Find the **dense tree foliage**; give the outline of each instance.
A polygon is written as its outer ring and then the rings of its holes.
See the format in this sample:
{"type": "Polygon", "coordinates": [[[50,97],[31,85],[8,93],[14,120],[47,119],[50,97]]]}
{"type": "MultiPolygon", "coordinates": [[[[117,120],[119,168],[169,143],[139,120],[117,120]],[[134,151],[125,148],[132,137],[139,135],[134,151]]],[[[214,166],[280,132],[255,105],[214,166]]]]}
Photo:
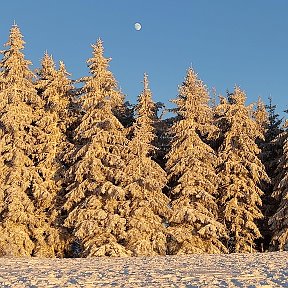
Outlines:
{"type": "Polygon", "coordinates": [[[261,150],[257,147],[256,140],[263,137],[263,131],[257,123],[252,117],[252,106],[245,106],[246,97],[245,93],[237,86],[233,93],[229,94],[228,100],[222,98],[220,103],[216,108],[216,122],[221,130],[222,134],[222,142],[218,150],[218,174],[220,183],[219,188],[219,203],[222,220],[225,224],[229,233],[229,240],[226,247],[233,252],[250,252],[254,251],[255,239],[262,237],[255,221],[264,217],[260,209],[262,205],[261,196],[263,195],[262,184],[270,181],[258,156],[261,150]]]}
{"type": "Polygon", "coordinates": [[[167,181],[165,172],[152,158],[155,148],[152,144],[156,136],[154,125],[157,120],[157,116],[155,112],[155,104],[152,100],[152,94],[149,88],[147,75],[145,73],[143,82],[144,88],[138,98],[138,102],[136,106],[136,118],[130,132],[132,135],[129,145],[130,150],[128,163],[125,171],[127,176],[127,183],[125,188],[128,193],[127,198],[129,205],[129,210],[127,210],[127,233],[126,242],[127,247],[135,256],[162,255],[166,255],[166,233],[165,224],[167,220],[169,211],[168,208],[169,198],[162,193],[167,181]]]}
{"type": "Polygon", "coordinates": [[[170,194],[171,200],[171,216],[169,220],[170,224],[168,229],[171,240],[169,244],[169,253],[174,254],[199,253],[218,253],[227,251],[219,239],[226,237],[225,227],[218,220],[218,208],[216,203],[216,199],[218,180],[214,165],[217,159],[216,153],[202,139],[201,135],[207,135],[210,131],[215,130],[211,122],[212,118],[212,112],[208,105],[209,98],[207,90],[202,81],[197,78],[197,74],[189,68],[186,78],[179,90],[178,98],[174,101],[177,105],[177,109],[178,119],[171,128],[172,140],[171,148],[167,156],[167,163],[166,167],[171,188],[170,194]]]}
{"type": "Polygon", "coordinates": [[[188,69],[176,99],[172,100],[176,105],[174,116],[163,119],[158,113],[165,108],[162,103],[153,102],[147,74],[144,74],[143,87],[135,106],[126,101],[109,66],[110,59],[105,57],[103,44],[100,38],[92,47],[92,56],[87,62],[90,75],[72,81],[62,61],[57,68],[52,57],[46,52],[36,73],[30,70],[31,62],[25,59],[23,52],[25,42],[18,26],[13,24],[0,63],[0,256],[77,257],[106,256],[148,256],[173,254],[251,252],[263,249],[259,243],[264,236],[265,249],[276,250],[288,250],[288,208],[287,179],[288,139],[287,125],[283,127],[271,101],[266,106],[260,99],[255,106],[245,104],[247,95],[238,87],[226,97],[220,97],[220,103],[211,100],[207,88],[192,68],[188,69]]]}

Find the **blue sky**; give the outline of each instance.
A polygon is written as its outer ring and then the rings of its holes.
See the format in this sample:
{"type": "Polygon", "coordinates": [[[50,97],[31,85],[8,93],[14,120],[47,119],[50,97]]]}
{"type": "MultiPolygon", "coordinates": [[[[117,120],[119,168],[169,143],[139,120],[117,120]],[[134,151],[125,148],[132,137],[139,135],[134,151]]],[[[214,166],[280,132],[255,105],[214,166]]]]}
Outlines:
{"type": "Polygon", "coordinates": [[[46,1],[14,0],[1,3],[0,39],[1,45],[7,41],[10,28],[14,20],[19,25],[26,42],[25,56],[34,63],[32,69],[38,68],[45,49],[57,60],[63,60],[74,80],[89,73],[85,62],[91,55],[91,45],[100,37],[104,42],[105,56],[112,58],[110,67],[127,99],[134,103],[142,88],[143,72],[148,73],[154,100],[163,102],[169,106],[168,100],[176,97],[178,85],[183,81],[188,67],[192,66],[210,90],[214,86],[218,93],[225,94],[227,89],[232,90],[236,84],[246,91],[249,103],[256,101],[259,95],[266,102],[270,94],[279,112],[288,108],[288,15],[288,0],[177,0],[52,0],[46,1]],[[139,32],[134,29],[134,22],[140,22],[143,26],[139,32]]]}

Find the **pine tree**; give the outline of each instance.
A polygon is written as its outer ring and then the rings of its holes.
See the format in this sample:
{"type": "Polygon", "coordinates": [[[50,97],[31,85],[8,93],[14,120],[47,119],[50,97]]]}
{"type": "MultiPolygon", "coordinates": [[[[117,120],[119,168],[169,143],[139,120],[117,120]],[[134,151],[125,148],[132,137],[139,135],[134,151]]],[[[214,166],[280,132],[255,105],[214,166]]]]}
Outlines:
{"type": "Polygon", "coordinates": [[[84,114],[79,125],[75,130],[74,140],[75,146],[74,152],[68,156],[71,160],[71,166],[66,173],[66,180],[68,184],[64,208],[67,214],[64,224],[71,232],[74,238],[71,246],[77,256],[126,256],[132,254],[123,245],[126,235],[125,231],[126,227],[125,211],[129,208],[125,206],[125,191],[121,184],[125,178],[124,173],[128,148],[127,140],[123,125],[119,121],[113,112],[118,107],[123,105],[123,96],[119,91],[113,75],[108,69],[109,59],[105,58],[102,41],[98,40],[96,44],[92,45],[94,55],[87,61],[91,76],[81,78],[84,84],[82,91],[81,101],[84,114]]]}
{"type": "Polygon", "coordinates": [[[34,75],[29,69],[31,62],[25,59],[22,51],[25,43],[22,35],[17,25],[13,25],[10,31],[9,41],[4,45],[10,47],[2,52],[4,56],[0,64],[0,139],[0,163],[1,167],[0,190],[0,201],[1,205],[0,212],[0,250],[2,255],[23,256],[54,256],[56,252],[54,245],[58,237],[57,230],[50,226],[49,219],[42,205],[48,195],[45,182],[36,166],[39,161],[38,156],[38,140],[42,133],[37,124],[43,115],[43,103],[36,92],[33,82],[34,75]]]}
{"type": "Polygon", "coordinates": [[[256,105],[255,110],[253,113],[253,117],[258,125],[261,132],[261,134],[265,135],[269,121],[268,116],[269,118],[268,113],[265,105],[260,97],[259,96],[256,105]]]}
{"type": "Polygon", "coordinates": [[[281,119],[279,119],[279,115],[275,113],[276,105],[272,105],[272,99],[273,98],[269,97],[269,104],[265,105],[258,100],[256,110],[254,114],[256,121],[261,127],[265,139],[259,140],[257,141],[259,146],[261,150],[260,158],[266,169],[266,171],[271,181],[271,182],[263,188],[265,193],[262,198],[263,205],[262,210],[265,217],[260,222],[261,233],[264,237],[262,251],[268,249],[271,241],[271,233],[268,221],[276,212],[278,205],[277,201],[272,195],[274,188],[276,179],[278,174],[282,175],[282,167],[278,171],[277,166],[280,158],[283,151],[283,142],[285,137],[283,138],[284,134],[285,133],[281,134],[282,129],[280,127],[281,123],[281,119]]]}
{"type": "MultiPolygon", "coordinates": [[[[271,239],[271,235],[268,223],[268,220],[271,215],[271,210],[273,210],[274,202],[271,196],[272,190],[272,186],[271,182],[264,185],[266,186],[261,187],[264,193],[262,197],[262,205],[261,210],[264,216],[259,222],[258,226],[263,239],[261,239],[260,247],[259,248],[262,253],[265,250],[267,250],[269,243],[271,239]]],[[[267,172],[267,164],[269,160],[267,158],[267,143],[266,136],[268,131],[269,123],[269,115],[266,109],[267,105],[263,103],[260,97],[259,97],[255,107],[255,111],[253,111],[253,117],[258,125],[258,128],[264,136],[262,139],[257,139],[256,142],[261,151],[259,157],[261,161],[264,165],[267,172]]]]}
{"type": "Polygon", "coordinates": [[[263,131],[252,117],[252,106],[245,106],[246,94],[237,87],[229,96],[229,103],[223,97],[220,103],[216,108],[216,122],[222,132],[222,143],[219,148],[218,154],[219,160],[218,171],[218,175],[220,179],[219,192],[219,202],[221,213],[221,221],[226,225],[229,235],[228,247],[231,252],[250,252],[254,251],[255,239],[262,237],[255,221],[262,218],[263,216],[260,210],[262,204],[261,197],[264,192],[260,189],[265,182],[269,183],[269,179],[266,174],[264,166],[258,158],[260,151],[255,140],[263,138],[263,131]]]}
{"type": "Polygon", "coordinates": [[[265,106],[268,112],[268,124],[266,136],[265,138],[267,142],[271,142],[273,139],[277,138],[278,135],[283,132],[283,129],[281,128],[282,124],[282,119],[279,119],[279,114],[276,113],[276,105],[273,105],[272,102],[272,98],[271,96],[267,99],[269,100],[269,104],[265,106]]]}
{"type": "Polygon", "coordinates": [[[178,121],[176,121],[172,127],[171,132],[173,136],[172,140],[171,149],[167,156],[167,163],[166,167],[171,188],[171,206],[172,214],[169,220],[168,232],[170,236],[169,250],[169,254],[214,253],[227,252],[220,239],[226,235],[224,226],[218,222],[218,208],[216,202],[218,181],[214,165],[217,159],[215,152],[202,140],[204,135],[208,135],[214,128],[211,122],[212,118],[211,110],[208,105],[209,100],[209,96],[206,88],[202,81],[197,78],[197,74],[190,68],[187,73],[185,80],[179,90],[179,95],[177,99],[173,101],[177,106],[178,121]]]}
{"type": "Polygon", "coordinates": [[[125,189],[127,190],[129,207],[127,218],[127,234],[125,240],[127,249],[131,250],[134,256],[151,256],[159,254],[166,255],[166,229],[165,224],[168,217],[168,208],[169,198],[162,193],[163,188],[166,184],[166,173],[151,157],[155,148],[152,144],[155,137],[154,123],[157,119],[155,112],[155,105],[152,100],[152,94],[149,88],[147,75],[145,73],[144,78],[144,88],[138,99],[138,104],[136,105],[137,117],[131,129],[132,139],[129,144],[130,150],[130,157],[126,172],[129,177],[129,182],[125,189]]]}
{"type": "Polygon", "coordinates": [[[274,181],[276,168],[279,162],[279,158],[283,152],[282,147],[283,149],[283,142],[284,140],[281,134],[284,131],[281,127],[282,119],[279,119],[279,114],[275,113],[276,105],[272,105],[272,99],[273,98],[269,97],[269,104],[265,106],[268,114],[268,118],[264,135],[265,139],[261,146],[262,149],[261,154],[261,158],[266,168],[266,170],[270,178],[274,181]]]}
{"type": "Polygon", "coordinates": [[[37,72],[38,77],[37,81],[36,86],[38,93],[45,102],[45,107],[46,111],[52,112],[56,114],[58,118],[57,121],[57,125],[60,129],[63,134],[70,134],[66,131],[76,122],[77,114],[76,96],[73,92],[75,88],[72,84],[72,80],[67,77],[71,76],[67,71],[65,65],[62,60],[59,63],[59,68],[57,71],[53,58],[46,51],[41,63],[41,68],[37,72]]]}
{"type": "MultiPolygon", "coordinates": [[[[71,81],[67,78],[68,74],[62,61],[57,71],[52,57],[46,52],[42,60],[41,67],[38,71],[38,78],[36,84],[38,95],[42,98],[44,105],[43,114],[36,123],[43,133],[37,138],[38,158],[36,167],[46,186],[46,194],[40,208],[46,209],[51,225],[58,228],[57,229],[62,236],[64,233],[59,212],[62,205],[62,194],[63,178],[65,171],[65,163],[63,159],[65,152],[72,148],[67,138],[67,129],[72,125],[76,118],[76,114],[73,109],[73,100],[70,92],[73,88],[71,81]]],[[[63,256],[65,252],[65,242],[59,239],[58,248],[58,256],[63,256]]]]}
{"type": "Polygon", "coordinates": [[[288,184],[287,172],[288,150],[288,134],[287,129],[288,125],[287,120],[284,126],[285,129],[286,130],[279,135],[276,143],[278,145],[282,142],[282,155],[280,156],[276,170],[274,174],[273,183],[274,184],[272,196],[276,201],[278,205],[274,205],[277,207],[277,211],[271,216],[269,220],[270,228],[272,232],[272,237],[270,245],[271,250],[282,250],[288,251],[288,184]]]}

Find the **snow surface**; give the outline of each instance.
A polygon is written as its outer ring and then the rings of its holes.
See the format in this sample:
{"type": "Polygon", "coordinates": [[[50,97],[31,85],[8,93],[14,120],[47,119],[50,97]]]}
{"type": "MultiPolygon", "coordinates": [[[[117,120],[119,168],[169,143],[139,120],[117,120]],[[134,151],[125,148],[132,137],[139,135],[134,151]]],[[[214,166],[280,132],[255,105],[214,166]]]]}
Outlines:
{"type": "Polygon", "coordinates": [[[288,287],[288,252],[274,252],[268,253],[217,255],[196,255],[153,257],[121,258],[109,258],[61,259],[17,258],[0,258],[0,287],[83,287],[207,287],[266,287],[288,287]]]}

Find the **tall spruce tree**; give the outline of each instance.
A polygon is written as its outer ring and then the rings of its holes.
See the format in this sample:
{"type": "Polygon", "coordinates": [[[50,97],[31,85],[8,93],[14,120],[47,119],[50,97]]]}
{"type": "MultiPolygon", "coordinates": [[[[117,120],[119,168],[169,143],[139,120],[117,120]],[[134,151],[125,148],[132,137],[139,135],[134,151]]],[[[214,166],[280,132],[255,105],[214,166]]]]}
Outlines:
{"type": "Polygon", "coordinates": [[[214,253],[227,252],[220,240],[221,238],[225,238],[226,232],[224,226],[218,222],[218,208],[216,202],[218,181],[214,165],[217,159],[215,152],[202,140],[203,136],[214,130],[214,128],[211,122],[212,118],[211,110],[208,105],[209,100],[209,96],[206,88],[202,81],[197,78],[197,74],[190,68],[187,73],[185,80],[179,90],[179,94],[177,99],[173,101],[177,106],[178,119],[171,128],[171,132],[173,136],[172,140],[171,149],[167,156],[167,163],[166,167],[171,188],[170,194],[172,215],[169,220],[170,224],[168,231],[170,238],[168,253],[173,254],[206,253],[214,253]]]}
{"type": "Polygon", "coordinates": [[[269,221],[270,227],[272,231],[272,239],[270,245],[271,250],[282,250],[288,251],[288,178],[287,174],[288,164],[288,134],[287,129],[288,125],[287,120],[284,126],[285,131],[281,133],[276,141],[277,145],[282,144],[282,154],[279,159],[277,167],[274,175],[273,182],[274,186],[272,196],[276,201],[277,205],[275,205],[277,208],[276,212],[270,217],[269,221]]]}
{"type": "MultiPolygon", "coordinates": [[[[73,107],[73,98],[70,92],[73,88],[71,81],[68,76],[64,63],[60,61],[59,70],[56,70],[55,64],[52,57],[46,51],[41,63],[41,68],[37,71],[38,77],[36,87],[39,95],[42,99],[44,103],[43,115],[36,123],[43,133],[38,138],[38,159],[36,167],[46,186],[47,195],[42,204],[42,209],[45,208],[50,217],[51,225],[56,227],[63,237],[64,233],[61,218],[59,213],[63,204],[62,195],[63,180],[65,169],[64,153],[70,149],[72,145],[68,142],[67,131],[76,119],[76,113],[73,107]]],[[[61,257],[65,252],[65,240],[59,242],[61,257]]]]}
{"type": "Polygon", "coordinates": [[[125,206],[125,191],[121,184],[125,178],[124,172],[125,168],[128,148],[126,135],[123,126],[113,112],[115,108],[123,104],[123,96],[119,91],[113,75],[108,69],[109,59],[105,58],[102,41],[98,40],[96,44],[92,46],[94,55],[87,61],[91,76],[82,78],[83,84],[81,100],[84,114],[79,125],[75,130],[74,140],[75,148],[71,156],[71,166],[67,172],[66,179],[68,186],[64,208],[67,214],[64,225],[70,229],[74,238],[71,246],[78,256],[126,256],[132,254],[123,245],[126,238],[125,229],[126,225],[125,212],[129,208],[125,206]]]}
{"type": "Polygon", "coordinates": [[[273,183],[276,176],[275,172],[280,158],[283,151],[283,142],[285,137],[284,134],[280,134],[283,132],[282,125],[282,119],[279,119],[279,115],[275,111],[277,106],[272,104],[272,99],[273,98],[269,97],[269,104],[265,106],[268,116],[265,132],[264,137],[265,135],[265,139],[261,146],[261,158],[266,168],[266,170],[273,183]]]}
{"type": "Polygon", "coordinates": [[[144,88],[138,99],[138,103],[136,107],[137,116],[131,130],[132,138],[129,144],[130,150],[130,157],[126,172],[129,182],[125,189],[127,190],[129,207],[127,214],[127,221],[126,248],[130,250],[134,256],[151,256],[159,254],[166,255],[166,229],[165,224],[168,217],[168,208],[169,198],[162,193],[163,188],[166,184],[166,173],[151,157],[155,148],[152,144],[155,137],[155,130],[153,126],[157,120],[157,116],[155,112],[155,104],[152,100],[152,94],[149,88],[147,75],[145,73],[144,78],[144,88]]]}
{"type": "Polygon", "coordinates": [[[52,56],[45,52],[44,56],[41,63],[41,68],[37,70],[38,79],[37,80],[36,86],[38,93],[45,102],[45,109],[51,113],[55,113],[57,115],[56,124],[60,129],[63,134],[70,134],[66,131],[76,122],[77,115],[78,109],[77,111],[76,98],[75,93],[73,93],[75,89],[69,76],[71,76],[67,71],[65,65],[62,60],[59,63],[59,69],[57,70],[52,56]]]}
{"type": "MultiPolygon", "coordinates": [[[[258,125],[261,132],[264,136],[262,139],[257,139],[256,142],[261,151],[259,157],[261,161],[264,165],[266,169],[267,174],[270,176],[267,170],[267,166],[269,161],[267,153],[270,150],[266,148],[268,148],[270,143],[267,142],[266,135],[268,135],[269,119],[269,114],[267,110],[267,106],[262,101],[259,96],[256,104],[255,111],[253,111],[253,117],[258,125]]],[[[271,196],[273,184],[270,182],[263,186],[262,189],[264,193],[262,197],[262,205],[261,210],[264,216],[259,222],[259,229],[261,234],[263,238],[260,239],[260,246],[259,248],[261,252],[268,249],[271,238],[271,232],[268,224],[268,220],[271,215],[271,211],[275,211],[273,208],[274,204],[275,204],[271,196]]]]}
{"type": "Polygon", "coordinates": [[[4,57],[0,63],[0,132],[0,161],[1,165],[0,190],[0,250],[2,255],[25,256],[56,256],[58,234],[56,228],[51,227],[49,218],[43,205],[49,195],[47,188],[47,183],[37,168],[39,161],[39,139],[44,136],[38,124],[43,116],[43,102],[37,94],[33,81],[34,75],[29,69],[31,62],[25,59],[23,52],[25,42],[18,26],[14,24],[10,31],[9,41],[4,45],[9,47],[2,52],[4,57]]]}
{"type": "MultiPolygon", "coordinates": [[[[260,97],[259,96],[256,104],[255,111],[253,111],[253,117],[258,125],[261,132],[261,134],[265,135],[269,121],[269,116],[265,105],[260,97]]],[[[263,136],[262,139],[263,142],[265,140],[263,136]]],[[[261,141],[259,142],[261,143],[261,141]]],[[[261,146],[261,144],[259,145],[261,146]]]]}
{"type": "Polygon", "coordinates": [[[265,106],[267,110],[268,114],[268,124],[266,136],[265,138],[267,142],[270,142],[276,138],[277,138],[278,135],[283,132],[282,125],[282,119],[279,119],[280,115],[276,113],[276,105],[272,104],[272,99],[271,95],[268,99],[270,103],[265,106]]]}
{"type": "Polygon", "coordinates": [[[222,143],[219,148],[218,155],[219,158],[218,175],[220,179],[219,192],[219,202],[221,214],[221,220],[226,226],[229,233],[229,240],[227,245],[230,252],[250,252],[254,251],[255,244],[254,240],[261,237],[256,221],[263,217],[260,209],[262,204],[261,197],[264,193],[261,189],[263,183],[270,181],[258,156],[260,152],[255,140],[263,138],[263,131],[252,117],[252,106],[245,106],[246,97],[245,93],[236,87],[233,93],[229,94],[229,102],[224,98],[221,99],[220,104],[215,108],[216,116],[216,122],[222,132],[222,143]]]}
{"type": "Polygon", "coordinates": [[[281,179],[283,167],[277,168],[278,163],[282,161],[279,160],[283,151],[283,143],[285,139],[285,133],[280,133],[284,131],[281,127],[282,120],[279,119],[279,115],[275,112],[276,106],[272,104],[272,98],[269,96],[269,104],[265,105],[258,100],[256,110],[254,114],[255,119],[264,133],[264,139],[257,141],[260,148],[261,149],[260,158],[266,169],[267,174],[272,181],[264,187],[264,194],[262,198],[263,205],[262,209],[264,217],[260,222],[261,233],[264,237],[262,251],[268,249],[271,241],[272,234],[268,223],[270,218],[275,214],[279,203],[279,197],[272,197],[273,191],[278,184],[279,179],[278,175],[281,179]]]}

